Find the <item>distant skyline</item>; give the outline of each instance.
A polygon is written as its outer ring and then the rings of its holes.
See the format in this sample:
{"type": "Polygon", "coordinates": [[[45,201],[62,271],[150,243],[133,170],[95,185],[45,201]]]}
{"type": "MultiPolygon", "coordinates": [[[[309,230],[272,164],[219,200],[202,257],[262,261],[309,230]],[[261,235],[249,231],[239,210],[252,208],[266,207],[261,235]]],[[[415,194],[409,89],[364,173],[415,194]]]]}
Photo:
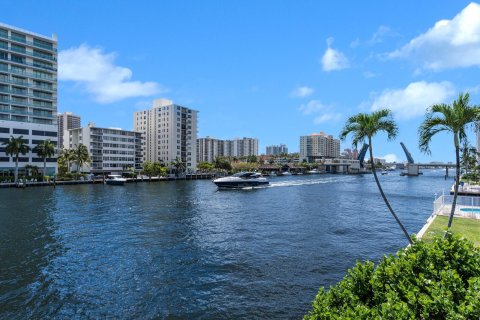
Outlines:
{"type": "MultiPolygon", "coordinates": [[[[83,1],[79,2],[7,0],[1,3],[0,22],[47,36],[58,35],[59,59],[58,112],[69,111],[81,116],[83,124],[94,122],[99,126],[133,130],[133,112],[151,107],[154,98],[165,98],[199,111],[199,137],[211,136],[220,139],[251,137],[260,139],[259,151],[264,154],[266,146],[286,144],[290,152],[298,152],[300,136],[322,131],[337,137],[347,118],[353,114],[388,107],[393,111],[400,130],[397,140],[388,143],[382,134],[374,139],[374,155],[392,160],[406,160],[399,143],[404,142],[417,162],[454,161],[453,138],[445,133],[432,142],[432,156],[419,153],[417,131],[427,107],[434,103],[450,103],[462,92],[470,92],[472,104],[480,104],[480,3],[465,1],[443,1],[363,2],[353,1],[329,3],[316,1],[185,1],[165,2],[143,1],[83,1]]],[[[341,149],[352,148],[349,140],[341,144],[341,149]]],[[[470,142],[475,146],[475,137],[472,131],[470,142]]]]}

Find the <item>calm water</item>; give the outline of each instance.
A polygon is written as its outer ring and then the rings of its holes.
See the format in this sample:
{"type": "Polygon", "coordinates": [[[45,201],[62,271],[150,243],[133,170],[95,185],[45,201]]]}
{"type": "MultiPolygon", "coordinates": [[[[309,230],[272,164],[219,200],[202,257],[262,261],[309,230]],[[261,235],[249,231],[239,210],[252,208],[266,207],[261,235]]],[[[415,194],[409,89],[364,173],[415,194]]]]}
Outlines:
{"type": "MultiPolygon", "coordinates": [[[[218,318],[299,318],[308,311],[319,287],[335,284],[357,260],[370,259],[376,261],[384,254],[393,253],[407,244],[400,230],[388,212],[377,190],[372,176],[315,175],[271,178],[271,187],[255,190],[217,191],[212,181],[191,181],[131,184],[121,187],[97,185],[69,186],[54,188],[0,189],[0,318],[10,319],[39,318],[193,318],[213,319],[218,318]]],[[[398,172],[379,177],[394,207],[410,233],[418,232],[431,212],[434,195],[448,189],[454,179],[444,180],[443,171],[428,171],[421,177],[399,177],[398,172]]]]}

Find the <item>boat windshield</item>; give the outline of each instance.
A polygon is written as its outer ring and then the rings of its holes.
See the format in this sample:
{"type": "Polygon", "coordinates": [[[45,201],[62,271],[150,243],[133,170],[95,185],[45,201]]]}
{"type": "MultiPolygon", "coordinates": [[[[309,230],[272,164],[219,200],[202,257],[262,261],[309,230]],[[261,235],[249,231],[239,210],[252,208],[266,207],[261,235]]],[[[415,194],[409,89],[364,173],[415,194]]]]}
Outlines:
{"type": "Polygon", "coordinates": [[[258,177],[259,174],[254,172],[241,172],[234,174],[233,177],[237,177],[246,179],[250,178],[254,178],[258,177]]]}

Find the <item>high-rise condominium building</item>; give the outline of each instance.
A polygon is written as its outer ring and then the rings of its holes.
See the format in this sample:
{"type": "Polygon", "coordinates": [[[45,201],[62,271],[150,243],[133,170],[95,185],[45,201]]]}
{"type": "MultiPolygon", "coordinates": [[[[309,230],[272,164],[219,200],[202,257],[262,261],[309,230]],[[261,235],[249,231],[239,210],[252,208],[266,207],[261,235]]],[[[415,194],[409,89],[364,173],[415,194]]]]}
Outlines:
{"type": "Polygon", "coordinates": [[[258,156],[258,139],[254,138],[246,138],[230,140],[221,140],[207,137],[197,139],[197,162],[213,162],[218,157],[235,157],[240,158],[254,155],[258,156]]]}
{"type": "Polygon", "coordinates": [[[58,142],[59,146],[63,146],[63,134],[64,130],[75,129],[77,128],[81,128],[81,120],[80,116],[74,115],[73,113],[69,112],[63,112],[65,113],[58,114],[57,118],[58,128],[58,142]]]}
{"type": "MultiPolygon", "coordinates": [[[[58,141],[57,114],[57,40],[55,36],[51,38],[0,23],[0,171],[7,174],[15,169],[15,162],[13,157],[6,155],[5,148],[2,144],[12,136],[17,138],[22,136],[24,140],[32,149],[43,140],[50,139],[56,146],[58,141]]],[[[25,155],[20,155],[19,162],[20,173],[25,165],[40,165],[44,160],[31,151],[25,155]]],[[[57,165],[56,156],[47,160],[46,175],[53,175],[56,171],[57,165]]]]}
{"type": "Polygon", "coordinates": [[[328,135],[322,132],[300,137],[300,155],[301,159],[305,159],[309,162],[314,162],[319,159],[326,158],[336,158],[340,156],[340,142],[338,139],[334,139],[332,135],[328,135]]]}
{"type": "Polygon", "coordinates": [[[82,172],[103,173],[109,173],[125,171],[132,167],[140,171],[142,164],[142,137],[140,132],[128,131],[115,128],[104,128],[96,127],[93,123],[89,123],[87,127],[67,130],[64,130],[64,138],[63,147],[67,149],[75,148],[78,144],[86,145],[91,159],[91,163],[84,166],[82,172]]]}
{"type": "Polygon", "coordinates": [[[204,162],[210,162],[210,163],[214,162],[216,158],[220,156],[224,156],[224,142],[225,141],[213,138],[207,136],[206,138],[197,138],[197,163],[204,162]]]}
{"type": "Polygon", "coordinates": [[[286,145],[284,144],[282,144],[278,145],[266,146],[266,155],[273,155],[288,154],[288,149],[286,145]]]}
{"type": "Polygon", "coordinates": [[[157,99],[153,101],[153,107],[148,110],[134,112],[134,130],[143,134],[144,140],[144,161],[155,162],[162,162],[168,165],[177,159],[182,161],[185,165],[188,172],[195,172],[197,164],[196,148],[197,136],[197,117],[198,111],[175,104],[170,100],[164,99],[157,99]]]}

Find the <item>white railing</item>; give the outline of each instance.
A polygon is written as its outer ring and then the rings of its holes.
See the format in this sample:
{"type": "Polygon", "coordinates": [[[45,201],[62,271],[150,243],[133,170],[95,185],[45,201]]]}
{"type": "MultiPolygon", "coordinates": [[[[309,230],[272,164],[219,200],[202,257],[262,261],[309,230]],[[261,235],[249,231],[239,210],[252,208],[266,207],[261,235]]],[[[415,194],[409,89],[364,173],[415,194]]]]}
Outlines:
{"type": "MultiPolygon", "coordinates": [[[[456,206],[455,211],[455,216],[469,217],[471,218],[480,219],[480,197],[476,196],[457,196],[456,206]],[[470,210],[464,210],[468,208],[470,210]]],[[[446,215],[450,214],[451,208],[453,201],[454,195],[441,195],[434,201],[433,206],[433,216],[438,214],[442,215],[446,215]]]]}

